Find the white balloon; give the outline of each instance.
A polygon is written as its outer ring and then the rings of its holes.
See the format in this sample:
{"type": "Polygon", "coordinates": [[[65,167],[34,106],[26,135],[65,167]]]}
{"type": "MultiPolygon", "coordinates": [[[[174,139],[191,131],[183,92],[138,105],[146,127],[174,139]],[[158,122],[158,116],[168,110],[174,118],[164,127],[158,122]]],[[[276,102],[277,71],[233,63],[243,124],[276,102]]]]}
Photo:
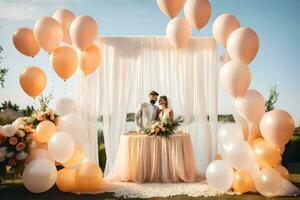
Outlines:
{"type": "Polygon", "coordinates": [[[36,193],[40,193],[44,192],[48,190],[55,184],[57,176],[57,170],[54,164],[48,160],[46,159],[36,159],[38,160],[34,160],[27,165],[24,170],[23,175],[23,182],[25,187],[30,191],[36,193]]]}
{"type": "Polygon", "coordinates": [[[300,189],[291,183],[291,182],[286,179],[282,178],[281,181],[281,182],[277,190],[276,195],[277,196],[296,196],[300,194],[300,189]]]}
{"type": "Polygon", "coordinates": [[[229,123],[229,124],[222,125],[219,129],[218,134],[218,138],[221,145],[225,145],[237,139],[243,139],[243,133],[239,126],[237,124],[233,123],[229,123]]]}
{"type": "Polygon", "coordinates": [[[272,197],[276,196],[281,183],[282,178],[277,170],[276,170],[272,168],[263,168],[255,177],[254,175],[254,180],[255,186],[258,192],[263,195],[267,197],[272,197]]]}
{"type": "Polygon", "coordinates": [[[8,124],[10,125],[6,125],[2,127],[2,131],[4,136],[9,137],[10,137],[14,136],[17,131],[17,129],[14,125],[8,124]]]}
{"type": "Polygon", "coordinates": [[[233,182],[234,174],[233,168],[231,167],[229,163],[223,160],[215,160],[208,165],[206,172],[206,179],[209,185],[210,185],[216,189],[224,192],[229,190],[231,187],[233,182]]]}
{"type": "Polygon", "coordinates": [[[76,143],[77,143],[81,144],[83,129],[83,125],[82,120],[76,115],[72,114],[69,114],[65,115],[59,119],[58,128],[59,131],[67,132],[68,133],[72,136],[76,143]]]}
{"type": "Polygon", "coordinates": [[[53,134],[48,142],[48,150],[52,157],[57,161],[62,163],[68,161],[72,156],[74,152],[75,146],[74,140],[73,140],[72,136],[65,132],[55,132],[57,133],[53,134]]]}
{"type": "Polygon", "coordinates": [[[57,101],[55,110],[58,115],[62,117],[63,116],[68,114],[72,114],[76,113],[76,104],[73,99],[67,98],[61,98],[57,101]]]}
{"type": "Polygon", "coordinates": [[[22,117],[20,117],[16,119],[12,124],[13,125],[16,127],[20,127],[18,126],[23,125],[25,124],[24,118],[22,117]]]}

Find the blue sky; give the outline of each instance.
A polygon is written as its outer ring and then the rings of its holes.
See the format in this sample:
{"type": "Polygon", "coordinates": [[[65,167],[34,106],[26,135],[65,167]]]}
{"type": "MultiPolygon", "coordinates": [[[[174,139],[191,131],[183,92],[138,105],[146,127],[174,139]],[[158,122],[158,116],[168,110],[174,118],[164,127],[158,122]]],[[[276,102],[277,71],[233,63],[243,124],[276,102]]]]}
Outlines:
{"type": "MultiPolygon", "coordinates": [[[[25,1],[15,0],[0,0],[0,43],[4,48],[4,64],[10,68],[5,88],[0,90],[0,101],[10,100],[23,106],[29,104],[36,104],[34,100],[26,95],[21,89],[18,82],[18,77],[22,69],[27,66],[34,65],[42,67],[48,75],[48,84],[45,93],[53,90],[57,99],[63,96],[75,96],[73,88],[77,86],[75,76],[67,83],[67,87],[64,93],[64,83],[54,73],[49,63],[48,56],[43,50],[33,59],[21,55],[14,47],[12,41],[13,32],[19,27],[33,27],[35,20],[42,16],[52,15],[55,10],[61,8],[71,9],[76,15],[89,15],[95,18],[100,28],[100,35],[164,35],[166,26],[168,22],[168,18],[162,14],[156,5],[155,0],[66,0],[62,1],[56,0],[29,0],[25,1]]],[[[211,19],[204,29],[192,32],[194,36],[210,36],[213,21],[219,15],[226,12],[234,14],[239,20],[242,26],[248,26],[256,31],[260,39],[260,49],[256,58],[250,65],[253,77],[250,88],[257,89],[267,98],[270,86],[276,84],[280,93],[279,101],[276,107],[284,109],[291,113],[298,125],[300,125],[300,83],[299,79],[300,71],[299,61],[300,57],[300,0],[210,0],[213,10],[211,19]]],[[[219,113],[231,113],[233,108],[230,98],[219,88],[219,113]]]]}

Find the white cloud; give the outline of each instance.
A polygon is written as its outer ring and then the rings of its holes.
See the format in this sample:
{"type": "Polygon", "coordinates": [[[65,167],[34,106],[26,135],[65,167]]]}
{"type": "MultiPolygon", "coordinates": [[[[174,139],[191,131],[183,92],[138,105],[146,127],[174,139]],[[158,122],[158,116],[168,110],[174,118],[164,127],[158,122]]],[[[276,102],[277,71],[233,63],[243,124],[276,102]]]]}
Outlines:
{"type": "Polygon", "coordinates": [[[28,20],[35,19],[39,17],[51,14],[57,9],[62,8],[67,8],[73,3],[77,3],[82,1],[84,0],[0,0],[0,19],[17,20],[28,20]]]}

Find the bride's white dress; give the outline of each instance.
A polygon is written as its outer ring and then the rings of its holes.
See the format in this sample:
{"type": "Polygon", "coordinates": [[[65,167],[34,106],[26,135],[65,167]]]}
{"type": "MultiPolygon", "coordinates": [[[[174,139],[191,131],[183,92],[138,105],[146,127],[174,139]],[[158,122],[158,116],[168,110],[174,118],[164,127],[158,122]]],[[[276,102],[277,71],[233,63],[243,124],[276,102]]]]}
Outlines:
{"type": "Polygon", "coordinates": [[[160,112],[158,116],[158,117],[161,122],[165,122],[170,119],[170,114],[171,110],[170,110],[166,112],[165,112],[162,110],[160,110],[160,112]]]}

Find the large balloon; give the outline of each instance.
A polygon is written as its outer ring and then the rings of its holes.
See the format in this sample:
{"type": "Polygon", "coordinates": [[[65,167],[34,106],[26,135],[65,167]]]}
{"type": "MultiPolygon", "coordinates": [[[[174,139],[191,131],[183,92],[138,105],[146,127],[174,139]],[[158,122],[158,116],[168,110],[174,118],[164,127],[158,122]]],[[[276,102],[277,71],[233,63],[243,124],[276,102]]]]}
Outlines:
{"type": "Polygon", "coordinates": [[[261,120],[260,125],[260,127],[261,133],[265,140],[277,146],[282,147],[287,143],[292,136],[295,128],[295,124],[293,119],[289,113],[283,110],[277,109],[271,111],[266,113],[261,120]]]}
{"type": "Polygon", "coordinates": [[[234,179],[232,187],[233,187],[234,191],[241,193],[245,193],[252,190],[254,186],[254,183],[252,179],[251,174],[246,171],[241,170],[237,170],[234,174],[234,179]]]}
{"type": "Polygon", "coordinates": [[[216,189],[222,191],[227,191],[231,188],[233,181],[233,177],[234,173],[232,168],[228,162],[221,160],[215,160],[208,165],[206,172],[206,179],[209,185],[210,185],[216,189]]]}
{"type": "Polygon", "coordinates": [[[67,133],[63,132],[58,132],[53,135],[52,136],[48,142],[48,150],[49,152],[55,160],[61,163],[68,161],[72,156],[74,152],[75,146],[73,138],[67,133]]]}
{"type": "Polygon", "coordinates": [[[65,115],[59,119],[58,130],[63,131],[68,133],[73,137],[76,142],[80,144],[82,142],[83,126],[82,120],[76,115],[72,114],[69,114],[65,115]]]}
{"type": "Polygon", "coordinates": [[[214,37],[217,41],[225,46],[226,46],[226,43],[229,36],[233,31],[240,27],[240,24],[236,17],[230,14],[226,13],[225,13],[221,15],[213,22],[212,32],[214,37]]]}
{"type": "Polygon", "coordinates": [[[263,139],[261,138],[257,138],[259,139],[254,140],[252,144],[252,148],[254,153],[255,154],[261,168],[274,167],[275,167],[280,164],[281,160],[280,149],[277,148],[273,145],[267,142],[263,139]]]}
{"type": "Polygon", "coordinates": [[[197,29],[200,29],[204,27],[208,22],[210,18],[211,14],[211,6],[208,0],[187,0],[184,6],[184,13],[187,20],[191,26],[197,29]]]}
{"type": "Polygon", "coordinates": [[[79,65],[81,69],[84,73],[86,75],[93,73],[99,66],[101,62],[101,58],[102,58],[100,49],[95,45],[91,45],[91,46],[84,50],[79,53],[79,65]]]}
{"type": "Polygon", "coordinates": [[[184,4],[184,0],[156,0],[156,2],[161,11],[167,16],[170,16],[168,17],[172,18],[178,15],[178,14],[182,8],[184,4]]]}
{"type": "Polygon", "coordinates": [[[37,42],[34,36],[32,29],[26,28],[20,28],[14,33],[13,38],[13,42],[16,49],[23,54],[27,56],[33,57],[39,53],[40,49],[40,47],[37,42]]]}
{"type": "Polygon", "coordinates": [[[218,131],[218,138],[221,145],[225,145],[237,139],[243,139],[243,133],[239,126],[236,124],[230,123],[232,124],[226,124],[221,126],[218,131]]]}
{"type": "Polygon", "coordinates": [[[77,172],[73,169],[62,169],[58,171],[57,176],[56,184],[60,191],[61,190],[63,192],[69,192],[75,189],[76,185],[75,178],[75,172],[77,172]]]}
{"type": "Polygon", "coordinates": [[[55,112],[61,117],[67,114],[75,114],[76,112],[76,104],[73,99],[67,98],[61,98],[57,101],[56,105],[55,112]]]}
{"type": "Polygon", "coordinates": [[[249,28],[242,27],[233,31],[230,35],[227,41],[226,47],[229,54],[232,59],[240,60],[248,64],[254,59],[258,51],[259,47],[259,40],[257,35],[256,32],[249,28]]]}
{"type": "Polygon", "coordinates": [[[31,66],[33,67],[28,67],[23,70],[20,76],[19,81],[22,88],[25,92],[27,94],[32,97],[35,97],[41,94],[41,93],[44,89],[46,87],[47,79],[45,72],[41,69],[37,67],[31,66]]]}
{"type": "Polygon", "coordinates": [[[50,138],[56,131],[56,127],[54,123],[50,121],[46,120],[39,123],[36,128],[36,140],[41,143],[46,143],[50,138]]]}
{"type": "Polygon", "coordinates": [[[75,180],[77,186],[80,191],[89,191],[93,190],[101,183],[103,174],[100,168],[97,164],[89,162],[85,163],[82,163],[76,170],[75,180]]]}
{"type": "Polygon", "coordinates": [[[48,151],[49,150],[43,149],[32,149],[28,157],[26,158],[25,163],[26,165],[30,163],[34,160],[41,159],[46,159],[50,161],[54,164],[55,164],[55,161],[48,151]]]}
{"type": "Polygon", "coordinates": [[[244,95],[246,92],[250,84],[251,78],[251,73],[247,65],[241,61],[237,60],[232,60],[228,62],[221,68],[219,75],[220,83],[226,92],[230,94],[230,95],[234,97],[238,97],[244,95]]]}
{"type": "Polygon", "coordinates": [[[73,21],[70,28],[70,34],[74,45],[78,48],[82,50],[86,49],[87,48],[92,45],[92,43],[96,40],[98,32],[98,27],[96,22],[92,17],[88,16],[77,16],[73,21]]]}
{"type": "Polygon", "coordinates": [[[51,54],[50,59],[51,64],[58,76],[60,76],[63,80],[67,80],[69,78],[75,73],[78,63],[78,59],[77,52],[71,47],[67,46],[63,46],[58,48],[51,54]]]}
{"type": "Polygon", "coordinates": [[[57,20],[51,17],[42,17],[37,20],[37,21],[34,26],[34,34],[39,44],[46,52],[50,53],[56,50],[57,47],[59,46],[63,39],[63,31],[61,26],[57,20]]]}
{"type": "Polygon", "coordinates": [[[263,168],[254,178],[255,186],[258,192],[265,196],[270,197],[276,196],[278,188],[279,188],[282,179],[280,175],[275,169],[271,168],[263,168]]]}
{"type": "Polygon", "coordinates": [[[57,176],[57,171],[55,166],[53,163],[46,159],[38,159],[33,161],[26,166],[24,171],[23,174],[23,183],[26,188],[30,191],[34,193],[41,193],[46,191],[50,189],[55,183],[57,176]]]}
{"type": "Polygon", "coordinates": [[[62,163],[64,167],[69,168],[74,167],[82,162],[82,161],[84,157],[84,150],[81,145],[77,144],[75,145],[75,149],[73,154],[71,158],[66,162],[62,163]]]}
{"type": "Polygon", "coordinates": [[[17,131],[17,129],[15,125],[8,124],[4,126],[3,126],[1,130],[1,132],[2,132],[4,136],[9,137],[11,137],[15,135],[17,131]]]}
{"type": "Polygon", "coordinates": [[[265,103],[264,98],[258,91],[249,89],[243,96],[239,97],[235,100],[236,107],[241,116],[250,122],[254,124],[258,124],[265,112],[265,103]]]}
{"type": "Polygon", "coordinates": [[[175,48],[180,49],[185,47],[189,44],[188,43],[192,36],[192,30],[187,21],[186,20],[186,19],[178,17],[174,17],[168,24],[166,30],[166,34],[169,41],[175,48]]]}
{"type": "Polygon", "coordinates": [[[59,9],[61,10],[57,10],[53,15],[54,20],[55,19],[61,24],[63,32],[63,40],[65,43],[72,44],[72,41],[70,35],[70,26],[75,17],[75,16],[70,10],[64,9],[59,9]]]}

